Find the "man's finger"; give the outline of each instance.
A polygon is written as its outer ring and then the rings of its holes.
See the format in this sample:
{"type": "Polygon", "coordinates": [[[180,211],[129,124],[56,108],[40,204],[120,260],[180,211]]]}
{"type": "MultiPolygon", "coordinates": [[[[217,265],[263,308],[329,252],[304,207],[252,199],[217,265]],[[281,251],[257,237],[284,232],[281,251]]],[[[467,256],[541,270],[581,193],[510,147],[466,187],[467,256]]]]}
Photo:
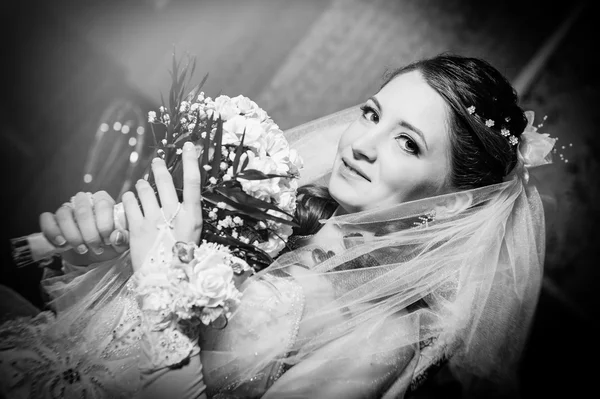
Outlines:
{"type": "Polygon", "coordinates": [[[100,191],[92,194],[94,206],[93,207],[97,229],[105,245],[110,245],[110,234],[115,230],[114,221],[114,212],[115,200],[105,191],[100,191]]]}
{"type": "Polygon", "coordinates": [[[68,204],[64,204],[56,211],[55,215],[56,221],[61,231],[69,246],[76,250],[79,254],[84,254],[88,252],[88,248],[85,244],[74,218],[72,207],[68,204]]]}
{"type": "Polygon", "coordinates": [[[93,200],[91,194],[81,192],[76,194],[73,200],[75,219],[80,231],[82,237],[87,246],[96,254],[103,254],[102,241],[96,225],[93,206],[93,200]]]}
{"type": "Polygon", "coordinates": [[[67,242],[57,222],[54,214],[50,212],[45,212],[40,215],[40,227],[45,238],[51,243],[57,247],[63,247],[67,242]]]}
{"type": "Polygon", "coordinates": [[[110,241],[112,246],[117,253],[122,253],[128,249],[129,245],[129,233],[125,230],[117,229],[111,233],[110,237],[110,241]]]}

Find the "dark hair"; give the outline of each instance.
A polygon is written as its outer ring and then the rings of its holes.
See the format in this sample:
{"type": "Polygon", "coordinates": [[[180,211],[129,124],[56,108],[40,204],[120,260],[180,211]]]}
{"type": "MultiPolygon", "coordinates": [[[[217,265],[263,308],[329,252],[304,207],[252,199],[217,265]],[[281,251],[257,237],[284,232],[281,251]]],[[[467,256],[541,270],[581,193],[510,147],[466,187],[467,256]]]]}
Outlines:
{"type": "Polygon", "coordinates": [[[331,197],[327,188],[311,184],[303,186],[298,189],[296,210],[295,213],[296,220],[298,221],[299,227],[294,228],[293,235],[314,235],[321,227],[319,220],[324,219],[328,219],[335,211],[338,205],[336,201],[331,197]]]}
{"type": "MultiPolygon", "coordinates": [[[[502,136],[501,129],[508,129],[512,135],[519,138],[527,123],[523,110],[519,107],[517,93],[509,82],[499,71],[484,60],[448,54],[443,54],[435,57],[421,60],[386,73],[382,88],[399,75],[413,71],[419,71],[429,86],[433,89],[446,101],[449,111],[448,125],[451,136],[451,172],[448,184],[458,189],[471,189],[502,182],[503,178],[513,169],[517,161],[517,146],[511,144],[506,136],[502,136]],[[494,125],[489,127],[485,124],[486,120],[494,120],[494,125]],[[475,114],[469,114],[469,107],[475,107],[475,114]]],[[[314,186],[300,187],[296,217],[301,227],[296,229],[293,233],[304,235],[316,233],[320,227],[318,220],[330,217],[338,204],[330,197],[327,188],[314,186]]]]}
{"type": "Polygon", "coordinates": [[[501,129],[506,129],[514,136],[518,138],[526,127],[527,120],[523,111],[519,106],[517,93],[509,82],[499,71],[484,60],[448,54],[443,54],[435,57],[418,61],[390,72],[386,76],[382,88],[399,75],[413,71],[419,71],[429,86],[433,89],[446,101],[449,111],[448,125],[451,136],[451,173],[449,183],[454,187],[460,189],[471,189],[502,182],[503,178],[513,169],[517,161],[517,146],[510,143],[507,137],[501,135],[501,129]],[[486,120],[492,120],[495,124],[489,128],[486,124],[486,120]],[[468,107],[474,107],[475,113],[469,114],[468,107]]]}

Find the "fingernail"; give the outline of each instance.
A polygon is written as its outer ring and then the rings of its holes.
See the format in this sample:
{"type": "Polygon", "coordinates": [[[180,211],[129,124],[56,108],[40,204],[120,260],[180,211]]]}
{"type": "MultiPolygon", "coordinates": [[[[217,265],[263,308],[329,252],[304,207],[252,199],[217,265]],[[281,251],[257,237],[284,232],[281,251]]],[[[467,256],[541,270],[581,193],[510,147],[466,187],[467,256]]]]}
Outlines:
{"type": "Polygon", "coordinates": [[[117,232],[115,238],[115,244],[118,245],[122,245],[124,242],[124,237],[123,233],[119,232],[117,232]]]}
{"type": "Polygon", "coordinates": [[[110,238],[104,238],[103,241],[105,245],[111,245],[111,243],[110,238]]]}
{"type": "Polygon", "coordinates": [[[97,247],[99,248],[92,248],[93,252],[97,255],[99,255],[103,254],[104,250],[102,247],[97,247]]]}
{"type": "Polygon", "coordinates": [[[83,244],[82,244],[77,247],[77,252],[82,255],[88,252],[88,248],[83,244]]]}
{"type": "Polygon", "coordinates": [[[152,161],[153,164],[157,162],[161,161],[163,160],[159,157],[155,157],[152,161]]]}
{"type": "Polygon", "coordinates": [[[190,150],[194,148],[194,147],[193,143],[189,141],[187,142],[185,142],[183,147],[185,148],[183,149],[190,150]]]}
{"type": "Polygon", "coordinates": [[[63,236],[59,235],[55,238],[55,243],[56,241],[57,245],[62,246],[66,244],[66,240],[63,236]]]}

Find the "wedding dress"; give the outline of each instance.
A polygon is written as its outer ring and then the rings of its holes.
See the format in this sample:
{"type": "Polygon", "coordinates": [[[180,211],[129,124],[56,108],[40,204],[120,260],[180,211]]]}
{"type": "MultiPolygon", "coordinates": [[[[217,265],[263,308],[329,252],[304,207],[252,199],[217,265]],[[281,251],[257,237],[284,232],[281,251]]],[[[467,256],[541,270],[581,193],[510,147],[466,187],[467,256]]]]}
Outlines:
{"type": "MultiPolygon", "coordinates": [[[[403,397],[424,365],[431,364],[427,348],[436,347],[435,356],[446,360],[455,377],[467,388],[482,380],[503,387],[510,387],[535,309],[541,281],[544,252],[544,230],[543,211],[539,195],[521,168],[502,184],[331,218],[322,227],[332,232],[324,241],[314,242],[279,257],[273,265],[251,277],[242,285],[243,297],[224,328],[205,327],[189,335],[166,332],[152,345],[148,345],[148,329],[132,288],[132,270],[127,255],[83,271],[77,270],[44,282],[58,315],[46,311],[33,318],[13,320],[0,327],[0,372],[3,378],[0,389],[11,397],[72,397],[84,393],[86,397],[128,397],[167,394],[173,397],[196,397],[205,389],[209,397],[230,398],[329,397],[403,397]],[[458,209],[451,207],[459,198],[464,205],[458,209]],[[200,337],[198,346],[188,335],[200,337]]],[[[315,122],[313,132],[344,128],[351,111],[315,122]]],[[[327,170],[308,171],[311,178],[326,176],[327,170]]]]}

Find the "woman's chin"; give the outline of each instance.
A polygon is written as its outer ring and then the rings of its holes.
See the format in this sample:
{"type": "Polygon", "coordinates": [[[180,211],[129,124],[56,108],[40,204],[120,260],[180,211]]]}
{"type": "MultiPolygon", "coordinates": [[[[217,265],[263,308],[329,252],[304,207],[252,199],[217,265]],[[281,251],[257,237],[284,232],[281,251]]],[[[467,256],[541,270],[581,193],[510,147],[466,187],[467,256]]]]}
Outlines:
{"type": "Polygon", "coordinates": [[[347,182],[340,181],[333,176],[329,184],[329,192],[331,196],[339,205],[336,215],[356,212],[357,206],[355,199],[353,197],[355,193],[352,187],[349,186],[347,182]]]}

